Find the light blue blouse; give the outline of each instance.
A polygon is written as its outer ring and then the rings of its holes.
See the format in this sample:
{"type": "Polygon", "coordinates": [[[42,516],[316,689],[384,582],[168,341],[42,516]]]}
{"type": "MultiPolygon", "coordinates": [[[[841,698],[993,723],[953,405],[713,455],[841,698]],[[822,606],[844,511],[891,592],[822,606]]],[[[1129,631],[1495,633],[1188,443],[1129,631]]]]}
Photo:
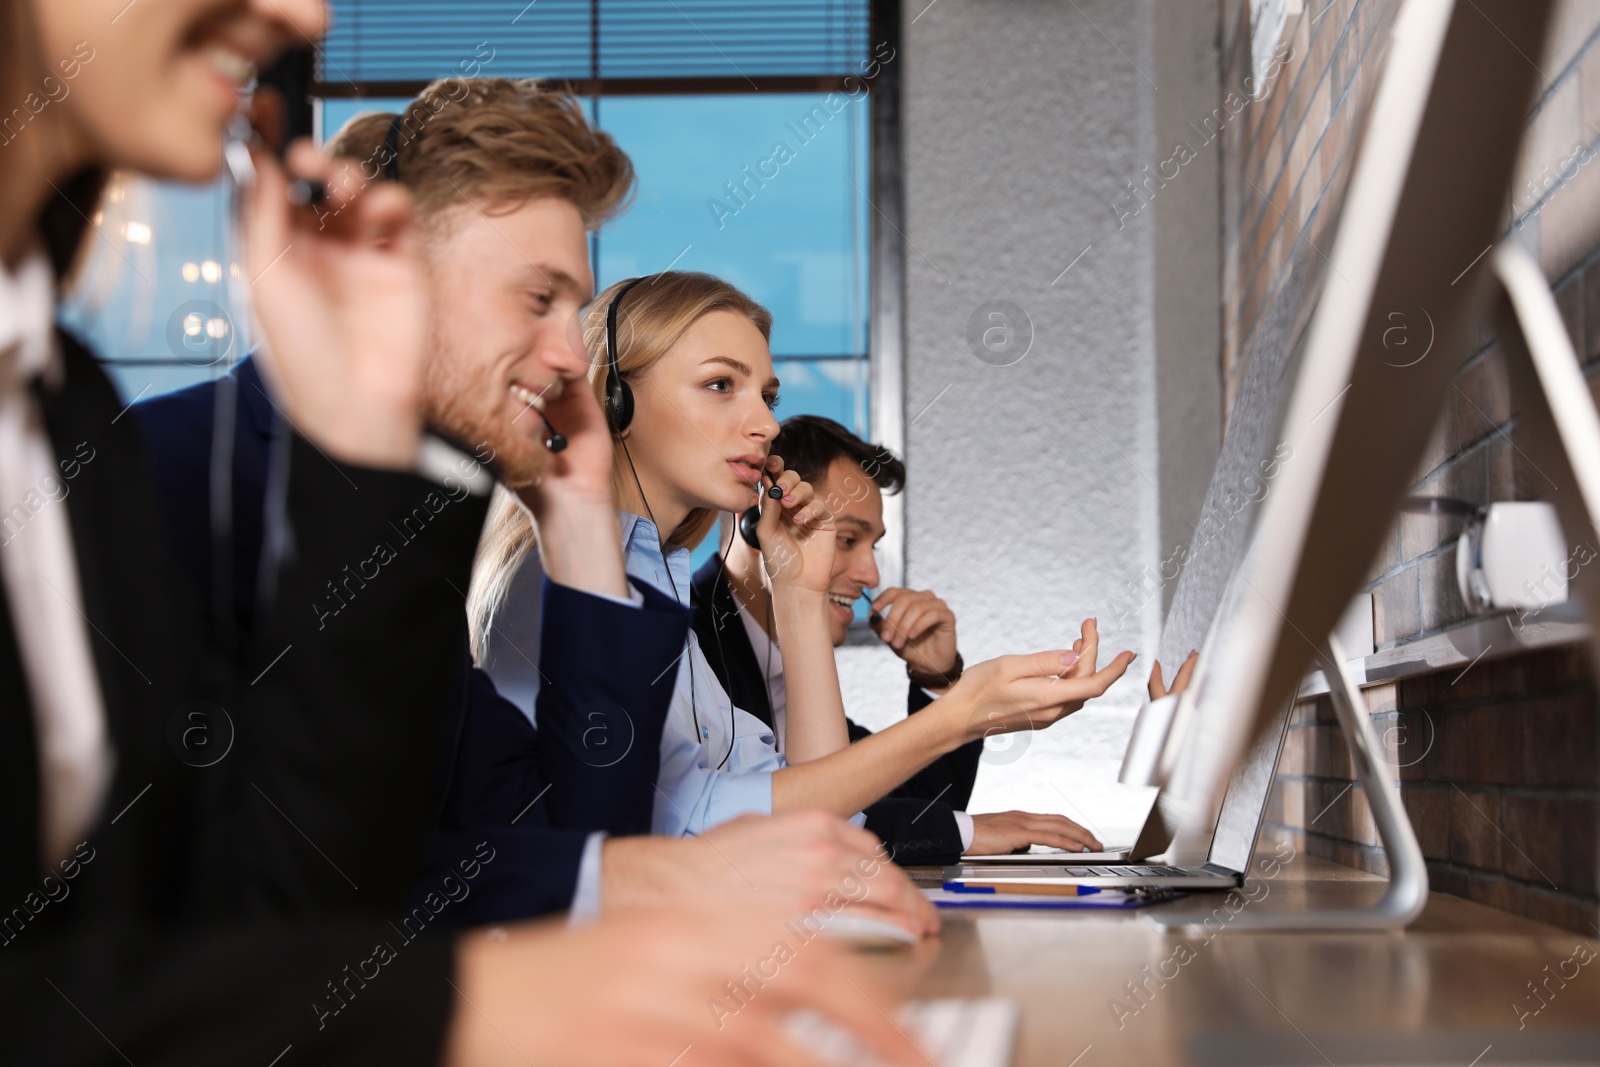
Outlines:
{"type": "MultiPolygon", "coordinates": [[[[771,728],[749,713],[734,707],[703,655],[691,629],[687,654],[678,660],[675,690],[661,740],[661,759],[652,827],[654,833],[672,836],[696,834],[745,813],[772,813],[772,773],[787,765],[777,750],[771,728]]],[[[503,610],[496,622],[482,666],[490,674],[498,690],[533,719],[539,681],[537,665],[541,569],[537,554],[532,552],[514,579],[503,610]]],[[[664,555],[654,523],[631,513],[620,512],[625,564],[630,579],[647,583],[688,607],[691,587],[690,552],[673,546],[664,555]]]]}

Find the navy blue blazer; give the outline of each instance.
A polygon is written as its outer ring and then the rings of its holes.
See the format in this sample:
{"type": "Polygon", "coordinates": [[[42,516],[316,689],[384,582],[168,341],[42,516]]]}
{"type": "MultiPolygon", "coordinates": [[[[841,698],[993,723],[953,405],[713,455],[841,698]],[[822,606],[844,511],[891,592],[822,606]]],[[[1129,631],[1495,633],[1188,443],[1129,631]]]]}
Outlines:
{"type": "MultiPolygon", "coordinates": [[[[969,801],[982,751],[982,742],[977,740],[939,758],[865,810],[867,828],[880,837],[896,861],[905,864],[942,864],[955,862],[962,851],[959,829],[952,811],[965,808],[969,801]]],[[[702,565],[692,578],[693,626],[706,657],[734,704],[772,726],[772,711],[762,669],[739,617],[737,603],[727,580],[719,580],[722,562],[715,556],[702,565]]],[[[909,685],[908,714],[915,714],[934,700],[918,686],[909,685]]],[[[851,742],[867,737],[871,731],[847,719],[851,742]]]]}
{"type": "MultiPolygon", "coordinates": [[[[667,668],[683,650],[689,626],[688,612],[666,595],[644,586],[642,610],[545,582],[539,658],[544,677],[537,708],[540,729],[498,693],[488,675],[474,666],[463,643],[439,751],[439,819],[411,900],[412,909],[448,901],[440,921],[474,924],[530,917],[570,907],[584,844],[590,832],[649,833],[661,733],[673,689],[667,668]]],[[[211,513],[212,432],[218,411],[219,382],[206,382],[134,405],[154,468],[166,526],[182,569],[194,580],[214,619],[234,626],[240,648],[251,642],[258,606],[273,451],[286,432],[253,359],[246,357],[229,372],[236,396],[233,442],[230,540],[214,534],[211,513]]],[[[329,597],[310,609],[323,614],[338,606],[339,592],[359,594],[361,575],[339,573],[329,583],[329,597]]]]}

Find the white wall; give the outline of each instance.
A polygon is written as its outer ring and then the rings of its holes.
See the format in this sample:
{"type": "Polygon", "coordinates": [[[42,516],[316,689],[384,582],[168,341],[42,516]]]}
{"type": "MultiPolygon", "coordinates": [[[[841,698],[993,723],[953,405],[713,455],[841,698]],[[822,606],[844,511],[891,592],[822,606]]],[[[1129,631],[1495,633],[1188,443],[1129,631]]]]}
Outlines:
{"type": "MultiPolygon", "coordinates": [[[[1085,616],[1101,619],[1103,660],[1124,647],[1142,654],[1130,674],[1105,697],[1048,732],[1019,736],[991,753],[979,776],[972,810],[1029,809],[1064,813],[1117,838],[1138,828],[1149,794],[1116,785],[1116,770],[1160,630],[1163,596],[1159,587],[1133,600],[1123,587],[1159,563],[1163,501],[1158,486],[1167,468],[1200,472],[1202,494],[1217,443],[1204,418],[1177,420],[1181,433],[1158,434],[1158,395],[1187,374],[1215,393],[1214,299],[1188,302],[1213,319],[1212,337],[1195,339],[1193,367],[1162,368],[1176,377],[1158,390],[1155,211],[1125,197],[1120,213],[1112,202],[1164,155],[1156,152],[1155,0],[908,0],[903,48],[907,301],[906,365],[908,582],[935,590],[956,609],[961,648],[969,663],[1005,653],[1069,646],[1085,616]],[[969,321],[981,304],[999,300],[1016,305],[1031,323],[1032,343],[1021,360],[1020,333],[981,360],[968,340],[969,321]]],[[[903,714],[904,674],[899,661],[881,647],[848,647],[840,652],[846,705],[858,722],[882,726],[903,714]]],[[[1202,212],[1215,201],[1215,171],[1183,175],[1202,212]]],[[[1198,255],[1215,291],[1215,252],[1201,242],[1198,255]]],[[[1191,47],[1188,77],[1212,91],[1191,47]]],[[[1189,26],[1214,36],[1214,21],[1189,19],[1189,26]]],[[[1176,101],[1186,89],[1175,83],[1162,90],[1176,101]]]]}

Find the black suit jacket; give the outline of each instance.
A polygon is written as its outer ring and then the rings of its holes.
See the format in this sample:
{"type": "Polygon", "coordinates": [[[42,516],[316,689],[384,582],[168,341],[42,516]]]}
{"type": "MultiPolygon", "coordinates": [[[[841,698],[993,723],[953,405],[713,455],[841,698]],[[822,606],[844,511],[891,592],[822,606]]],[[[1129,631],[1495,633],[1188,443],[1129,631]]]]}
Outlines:
{"type": "MultiPolygon", "coordinates": [[[[439,819],[406,913],[444,899],[441,922],[459,925],[527,918],[570,907],[588,833],[649,833],[662,730],[673,690],[667,668],[682,651],[689,628],[688,611],[646,585],[642,610],[544,581],[539,658],[542,681],[537,710],[540,730],[497,692],[487,673],[472,666],[464,641],[459,650],[437,748],[439,819]],[[462,862],[478,872],[469,885],[460,880],[462,862]]],[[[210,444],[218,410],[219,382],[207,382],[145,401],[133,408],[155,464],[167,528],[201,597],[213,601],[221,582],[233,595],[213,602],[213,617],[225,615],[247,642],[254,636],[272,451],[286,434],[253,359],[246,357],[229,372],[236,400],[233,443],[231,551],[214,551],[211,529],[210,444]]],[[[365,593],[359,581],[346,590],[343,572],[335,577],[337,591],[365,593]]],[[[331,610],[339,601],[324,595],[318,610],[331,610]]]]}
{"type": "Polygon", "coordinates": [[[279,608],[241,658],[214,655],[205,621],[170,559],[140,442],[118,396],[87,351],[64,335],[64,385],[38,394],[56,456],[78,462],[64,501],[72,534],[83,605],[115,760],[108,798],[72,863],[47,866],[39,846],[40,782],[31,700],[8,609],[0,610],[0,970],[0,1013],[9,1058],[55,1064],[273,1062],[436,1064],[451,1009],[452,942],[428,928],[399,931],[389,922],[410,889],[435,810],[428,782],[463,625],[454,586],[464,587],[486,504],[477,497],[439,503],[438,485],[410,474],[340,465],[292,437],[286,511],[298,536],[279,580],[279,608]],[[310,605],[328,580],[421,506],[430,514],[426,529],[321,631],[310,605]],[[211,708],[210,730],[233,729],[226,755],[202,768],[181,739],[197,700],[211,708]],[[343,1003],[329,999],[331,985],[374,965],[382,977],[352,984],[343,1003]]]}
{"type": "MultiPolygon", "coordinates": [[[[964,809],[971,795],[982,750],[982,741],[971,743],[939,758],[865,810],[867,828],[881,838],[897,862],[908,864],[954,863],[963,849],[953,810],[964,809]]],[[[738,615],[738,605],[728,582],[721,578],[721,560],[715,556],[700,567],[692,579],[693,626],[706,657],[734,704],[772,726],[772,713],[763,670],[738,615]]],[[[908,714],[915,714],[934,700],[919,687],[910,684],[907,701],[908,714]]],[[[869,735],[871,731],[847,719],[851,742],[869,735]]]]}

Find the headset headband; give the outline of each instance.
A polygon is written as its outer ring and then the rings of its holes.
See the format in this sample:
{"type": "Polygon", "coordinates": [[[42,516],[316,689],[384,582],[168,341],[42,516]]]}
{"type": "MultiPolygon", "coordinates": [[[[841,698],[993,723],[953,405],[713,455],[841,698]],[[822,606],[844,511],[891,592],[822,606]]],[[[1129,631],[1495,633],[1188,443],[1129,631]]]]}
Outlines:
{"type": "Polygon", "coordinates": [[[624,283],[612,299],[607,309],[606,334],[609,373],[613,379],[620,380],[616,337],[618,309],[621,300],[633,287],[646,280],[648,276],[641,276],[624,283]]]}
{"type": "Polygon", "coordinates": [[[391,120],[384,142],[387,157],[384,166],[384,173],[386,180],[396,182],[400,181],[398,163],[399,139],[400,130],[404,119],[404,111],[391,120]]]}

